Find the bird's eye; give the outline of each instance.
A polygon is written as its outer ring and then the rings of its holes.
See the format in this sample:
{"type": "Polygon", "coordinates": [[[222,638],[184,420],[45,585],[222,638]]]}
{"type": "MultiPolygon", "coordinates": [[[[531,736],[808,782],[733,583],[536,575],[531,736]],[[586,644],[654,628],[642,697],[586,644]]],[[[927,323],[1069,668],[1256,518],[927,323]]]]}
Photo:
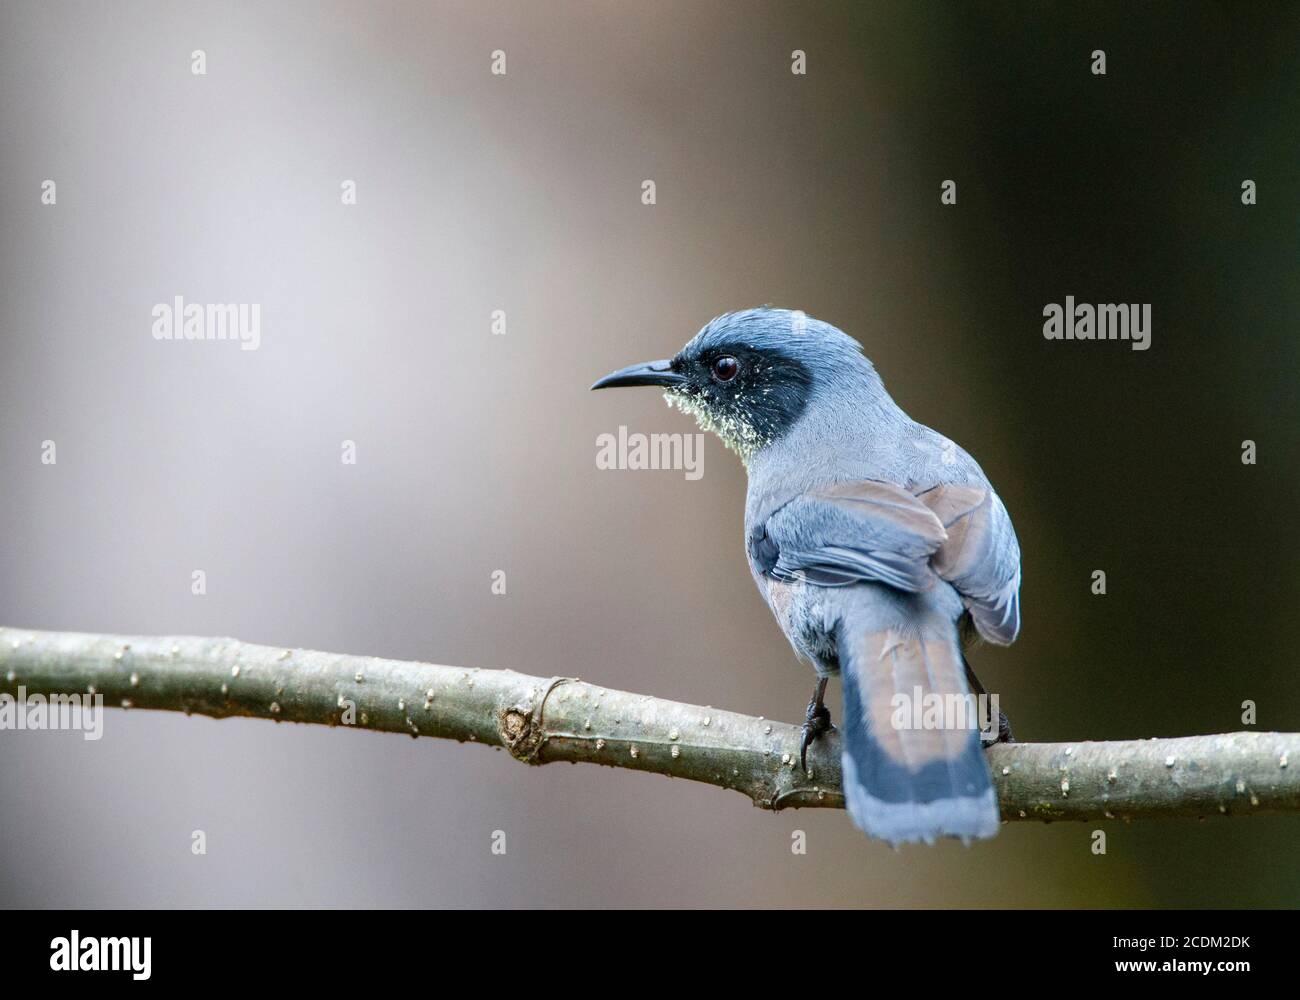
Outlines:
{"type": "Polygon", "coordinates": [[[728,356],[718,357],[712,364],[712,375],[720,382],[726,383],[732,381],[738,373],[739,365],[735,357],[728,356]]]}

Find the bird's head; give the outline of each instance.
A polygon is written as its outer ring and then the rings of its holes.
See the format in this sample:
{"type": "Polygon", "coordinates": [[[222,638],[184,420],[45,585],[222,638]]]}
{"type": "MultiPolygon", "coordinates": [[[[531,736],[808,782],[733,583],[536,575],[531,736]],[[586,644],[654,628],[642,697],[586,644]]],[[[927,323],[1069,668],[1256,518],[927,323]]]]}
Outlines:
{"type": "Polygon", "coordinates": [[[709,322],[673,358],[635,365],[615,371],[596,382],[591,389],[650,385],[664,388],[666,401],[695,417],[701,428],[714,433],[746,462],[760,449],[785,435],[818,396],[831,392],[836,385],[849,384],[875,374],[857,342],[833,326],[794,311],[766,307],[725,314],[709,322]]]}

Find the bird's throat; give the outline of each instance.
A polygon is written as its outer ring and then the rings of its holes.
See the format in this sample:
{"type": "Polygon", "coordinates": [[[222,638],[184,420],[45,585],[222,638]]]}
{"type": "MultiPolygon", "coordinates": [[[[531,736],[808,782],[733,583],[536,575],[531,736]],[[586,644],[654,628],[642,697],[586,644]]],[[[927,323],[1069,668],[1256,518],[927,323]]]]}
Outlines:
{"type": "Polygon", "coordinates": [[[702,401],[699,397],[679,392],[665,392],[664,397],[668,404],[694,417],[700,429],[714,434],[748,466],[753,455],[768,442],[769,438],[760,433],[744,416],[741,408],[721,410],[702,401]]]}

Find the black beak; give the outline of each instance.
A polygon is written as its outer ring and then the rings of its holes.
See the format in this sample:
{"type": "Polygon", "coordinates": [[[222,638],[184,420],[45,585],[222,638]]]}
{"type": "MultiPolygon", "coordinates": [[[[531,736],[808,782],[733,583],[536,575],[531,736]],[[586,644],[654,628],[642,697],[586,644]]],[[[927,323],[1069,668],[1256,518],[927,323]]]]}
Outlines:
{"type": "Polygon", "coordinates": [[[633,365],[613,372],[597,381],[591,386],[591,390],[613,387],[642,386],[660,386],[665,387],[683,384],[686,380],[685,376],[671,370],[672,360],[660,360],[647,363],[633,365]]]}

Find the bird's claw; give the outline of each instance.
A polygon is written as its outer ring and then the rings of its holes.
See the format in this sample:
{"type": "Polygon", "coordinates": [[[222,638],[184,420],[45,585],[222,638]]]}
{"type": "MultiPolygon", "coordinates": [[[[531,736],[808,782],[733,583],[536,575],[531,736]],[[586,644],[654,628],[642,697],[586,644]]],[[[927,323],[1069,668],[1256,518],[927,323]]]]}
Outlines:
{"type": "Polygon", "coordinates": [[[982,742],[985,747],[989,747],[1000,743],[1015,743],[1016,741],[1012,732],[1009,721],[1005,713],[999,712],[998,732],[995,738],[982,735],[982,742]]]}
{"type": "Polygon", "coordinates": [[[801,735],[800,758],[801,769],[807,771],[806,753],[809,746],[822,734],[835,729],[832,724],[829,710],[815,699],[809,704],[801,735]]]}

